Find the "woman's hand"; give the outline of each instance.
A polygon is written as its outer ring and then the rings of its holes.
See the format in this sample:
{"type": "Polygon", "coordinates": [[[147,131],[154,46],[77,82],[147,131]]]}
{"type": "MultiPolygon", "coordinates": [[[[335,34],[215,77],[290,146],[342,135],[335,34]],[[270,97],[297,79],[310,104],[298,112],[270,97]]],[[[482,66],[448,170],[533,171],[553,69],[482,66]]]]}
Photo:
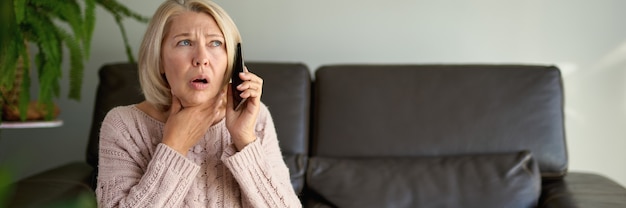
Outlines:
{"type": "Polygon", "coordinates": [[[208,128],[216,122],[223,118],[224,106],[223,104],[224,92],[222,89],[216,97],[205,104],[191,107],[183,107],[178,97],[177,97],[172,94],[172,104],[170,108],[169,116],[165,124],[163,132],[163,143],[167,145],[183,155],[186,155],[189,149],[193,146],[205,135],[208,128]]]}
{"type": "Polygon", "coordinates": [[[247,145],[256,139],[255,126],[260,107],[260,100],[262,92],[263,82],[261,78],[250,72],[244,66],[245,72],[238,74],[243,81],[243,83],[236,87],[241,92],[240,96],[245,99],[247,98],[243,107],[236,111],[233,108],[234,103],[232,98],[233,94],[232,88],[228,86],[228,92],[227,99],[228,97],[226,112],[226,126],[230,133],[233,142],[238,151],[242,150],[247,145]]]}

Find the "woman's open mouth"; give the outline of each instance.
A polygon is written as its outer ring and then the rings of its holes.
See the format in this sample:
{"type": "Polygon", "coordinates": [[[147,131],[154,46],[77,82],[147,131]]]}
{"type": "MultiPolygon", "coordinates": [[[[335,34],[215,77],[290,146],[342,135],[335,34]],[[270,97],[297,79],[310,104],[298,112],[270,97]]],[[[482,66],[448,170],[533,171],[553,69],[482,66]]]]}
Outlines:
{"type": "Polygon", "coordinates": [[[209,82],[205,79],[196,79],[191,82],[198,83],[202,83],[206,84],[209,82]]]}
{"type": "Polygon", "coordinates": [[[209,86],[208,83],[209,83],[207,79],[203,78],[199,78],[192,80],[190,83],[191,87],[197,90],[201,90],[205,89],[209,86]]]}

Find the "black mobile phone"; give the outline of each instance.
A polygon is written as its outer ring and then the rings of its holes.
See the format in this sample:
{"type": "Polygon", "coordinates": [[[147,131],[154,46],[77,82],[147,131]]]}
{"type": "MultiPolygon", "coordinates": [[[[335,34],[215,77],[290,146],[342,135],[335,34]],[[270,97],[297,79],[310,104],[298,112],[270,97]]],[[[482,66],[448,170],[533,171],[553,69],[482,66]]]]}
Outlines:
{"type": "Polygon", "coordinates": [[[233,101],[233,107],[235,111],[237,111],[243,106],[247,99],[244,99],[239,96],[242,92],[237,89],[237,86],[244,82],[243,81],[239,76],[239,72],[244,72],[244,65],[241,48],[241,43],[238,43],[236,48],[236,52],[232,71],[231,80],[231,84],[233,101]]]}

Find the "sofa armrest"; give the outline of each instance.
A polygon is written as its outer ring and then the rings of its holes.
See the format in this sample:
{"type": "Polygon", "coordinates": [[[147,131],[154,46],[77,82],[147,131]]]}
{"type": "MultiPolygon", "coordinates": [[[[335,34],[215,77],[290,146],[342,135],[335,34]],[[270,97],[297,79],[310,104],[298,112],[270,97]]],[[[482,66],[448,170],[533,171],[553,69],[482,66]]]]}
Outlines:
{"type": "Polygon", "coordinates": [[[34,175],[16,182],[13,186],[14,191],[12,196],[9,200],[8,207],[47,207],[51,206],[66,207],[96,207],[95,193],[91,187],[92,170],[93,168],[84,162],[74,162],[34,175]]]}
{"type": "Polygon", "coordinates": [[[564,179],[560,180],[547,181],[543,183],[542,194],[539,207],[552,208],[561,207],[576,208],[580,207],[601,208],[626,207],[626,188],[603,176],[589,173],[568,173],[564,179]]]}

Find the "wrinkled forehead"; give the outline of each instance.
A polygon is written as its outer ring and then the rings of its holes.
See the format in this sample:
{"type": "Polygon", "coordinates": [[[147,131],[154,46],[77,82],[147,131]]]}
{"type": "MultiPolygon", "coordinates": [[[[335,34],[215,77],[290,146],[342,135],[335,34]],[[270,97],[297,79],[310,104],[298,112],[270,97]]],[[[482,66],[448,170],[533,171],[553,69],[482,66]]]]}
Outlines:
{"type": "Polygon", "coordinates": [[[165,32],[164,37],[175,35],[181,33],[197,33],[199,32],[205,35],[215,35],[224,36],[219,26],[213,17],[209,14],[205,12],[200,12],[186,11],[171,16],[168,20],[165,26],[165,32]]]}

